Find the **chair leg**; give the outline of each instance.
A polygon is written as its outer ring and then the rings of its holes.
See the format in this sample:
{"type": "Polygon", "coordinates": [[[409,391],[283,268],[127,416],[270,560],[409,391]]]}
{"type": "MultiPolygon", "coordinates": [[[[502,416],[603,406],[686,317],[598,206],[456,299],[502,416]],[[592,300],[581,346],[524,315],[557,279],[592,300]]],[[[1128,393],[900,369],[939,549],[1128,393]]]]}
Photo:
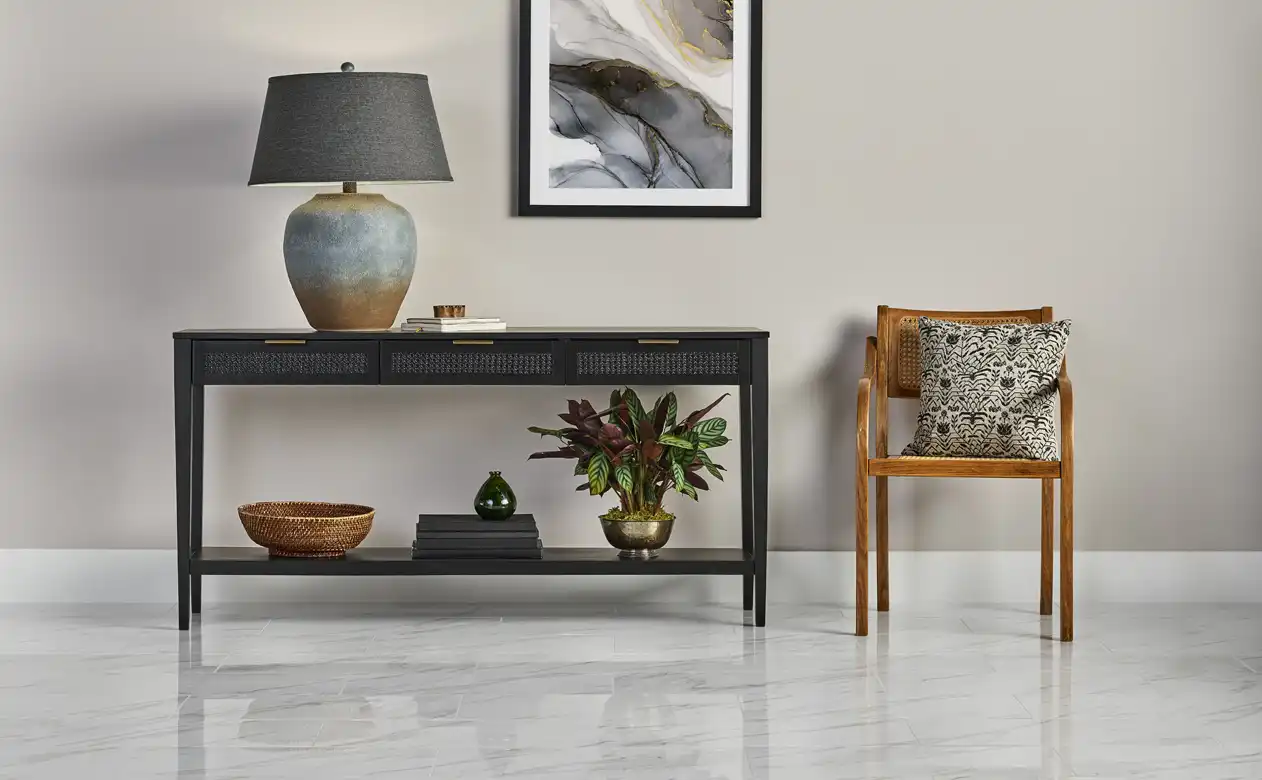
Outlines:
{"type": "Polygon", "coordinates": [[[868,536],[869,532],[868,477],[866,461],[856,467],[856,515],[855,519],[856,537],[856,625],[855,632],[857,636],[868,636],[868,536]]]}
{"type": "Polygon", "coordinates": [[[1042,484],[1041,540],[1041,564],[1040,615],[1050,616],[1053,611],[1053,603],[1052,594],[1053,590],[1054,536],[1054,503],[1055,479],[1043,479],[1042,484]]]}
{"type": "Polygon", "coordinates": [[[1074,548],[1073,535],[1073,475],[1072,464],[1065,464],[1062,471],[1061,484],[1061,522],[1060,537],[1061,554],[1060,571],[1061,580],[1060,585],[1061,593],[1060,616],[1061,628],[1060,637],[1062,642],[1071,642],[1073,638],[1073,552],[1074,548]]]}
{"type": "Polygon", "coordinates": [[[889,611],[889,548],[888,525],[888,477],[876,477],[875,482],[876,522],[877,569],[878,611],[885,612],[889,611]]]}

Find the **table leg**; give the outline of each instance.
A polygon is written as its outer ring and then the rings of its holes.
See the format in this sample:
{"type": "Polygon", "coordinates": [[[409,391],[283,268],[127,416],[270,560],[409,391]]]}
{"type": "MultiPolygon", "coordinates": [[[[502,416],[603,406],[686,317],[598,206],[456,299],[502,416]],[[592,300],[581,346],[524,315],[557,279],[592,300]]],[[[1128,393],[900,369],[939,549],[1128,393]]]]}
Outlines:
{"type": "Polygon", "coordinates": [[[768,346],[766,338],[751,340],[753,456],[753,477],[756,573],[755,606],[755,625],[760,627],[766,624],[768,523],[767,511],[768,507],[768,346]]]}
{"type": "Polygon", "coordinates": [[[178,621],[180,630],[188,630],[190,621],[190,581],[189,576],[190,554],[190,525],[192,458],[192,357],[191,342],[186,339],[174,339],[174,410],[176,461],[178,609],[178,621]]]}
{"type": "MultiPolygon", "coordinates": [[[[753,559],[755,554],[753,472],[753,427],[751,409],[752,386],[745,384],[739,388],[741,483],[742,529],[742,548],[745,555],[753,559]]],[[[755,574],[743,575],[743,609],[750,612],[754,607],[755,574]]]]}
{"type": "MultiPolygon", "coordinates": [[[[191,437],[192,441],[191,468],[191,515],[190,552],[198,552],[202,549],[203,527],[203,489],[204,397],[204,386],[196,385],[192,387],[191,437]]],[[[201,614],[202,596],[202,578],[200,574],[190,574],[191,612],[195,614],[201,614]]]]}

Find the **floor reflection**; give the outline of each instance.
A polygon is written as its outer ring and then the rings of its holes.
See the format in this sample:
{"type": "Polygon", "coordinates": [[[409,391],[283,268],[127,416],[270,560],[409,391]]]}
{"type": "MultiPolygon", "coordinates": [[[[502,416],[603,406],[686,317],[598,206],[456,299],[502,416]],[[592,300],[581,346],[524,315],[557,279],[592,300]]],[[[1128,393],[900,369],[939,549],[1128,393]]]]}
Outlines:
{"type": "MultiPolygon", "coordinates": [[[[556,662],[509,655],[500,661],[335,659],[295,664],[204,663],[203,640],[197,626],[182,639],[179,685],[179,777],[207,777],[248,766],[258,770],[298,749],[329,755],[393,755],[390,771],[403,771],[408,761],[436,777],[480,777],[525,776],[709,780],[758,777],[745,759],[749,750],[766,750],[766,656],[762,630],[722,624],[716,629],[678,628],[662,650],[683,644],[682,663],[669,660],[671,652],[556,662]],[[716,634],[724,637],[717,648],[711,643],[716,634]],[[690,649],[703,657],[687,660],[690,649]]],[[[468,626],[473,631],[489,628],[485,622],[468,626]]]]}
{"type": "Polygon", "coordinates": [[[1080,608],[1074,645],[1053,641],[1055,622],[1026,607],[989,606],[911,610],[874,615],[872,635],[860,641],[850,634],[854,614],[829,607],[778,607],[767,629],[747,627],[739,608],[651,606],[598,610],[553,605],[499,609],[398,607],[294,608],[216,608],[184,635],[173,630],[169,613],[150,610],[0,609],[0,776],[32,780],[112,774],[129,778],[299,778],[303,780],[397,775],[412,778],[550,780],[945,778],[1262,778],[1262,606],[1126,606],[1080,608]]]}

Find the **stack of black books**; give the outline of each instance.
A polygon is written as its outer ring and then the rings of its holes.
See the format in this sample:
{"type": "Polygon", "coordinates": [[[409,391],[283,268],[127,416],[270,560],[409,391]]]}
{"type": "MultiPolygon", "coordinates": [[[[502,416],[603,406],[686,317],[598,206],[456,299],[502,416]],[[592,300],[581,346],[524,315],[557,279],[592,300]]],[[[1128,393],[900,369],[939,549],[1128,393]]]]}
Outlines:
{"type": "Polygon", "coordinates": [[[484,520],[474,515],[421,515],[418,520],[416,538],[412,547],[412,558],[417,559],[462,559],[477,558],[508,559],[542,559],[542,545],[533,515],[516,515],[507,520],[484,520]]]}

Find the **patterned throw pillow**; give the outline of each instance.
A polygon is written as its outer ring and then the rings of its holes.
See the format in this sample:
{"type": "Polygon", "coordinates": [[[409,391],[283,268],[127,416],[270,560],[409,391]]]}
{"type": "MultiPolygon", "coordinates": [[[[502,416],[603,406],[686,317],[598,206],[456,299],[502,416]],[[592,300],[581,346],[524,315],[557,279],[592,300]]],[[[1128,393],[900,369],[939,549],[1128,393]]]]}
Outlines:
{"type": "Polygon", "coordinates": [[[914,441],[903,450],[903,455],[939,457],[983,457],[1046,460],[1058,460],[1053,401],[1071,324],[1069,320],[1033,325],[997,325],[977,326],[919,317],[921,361],[921,409],[914,441]]]}

